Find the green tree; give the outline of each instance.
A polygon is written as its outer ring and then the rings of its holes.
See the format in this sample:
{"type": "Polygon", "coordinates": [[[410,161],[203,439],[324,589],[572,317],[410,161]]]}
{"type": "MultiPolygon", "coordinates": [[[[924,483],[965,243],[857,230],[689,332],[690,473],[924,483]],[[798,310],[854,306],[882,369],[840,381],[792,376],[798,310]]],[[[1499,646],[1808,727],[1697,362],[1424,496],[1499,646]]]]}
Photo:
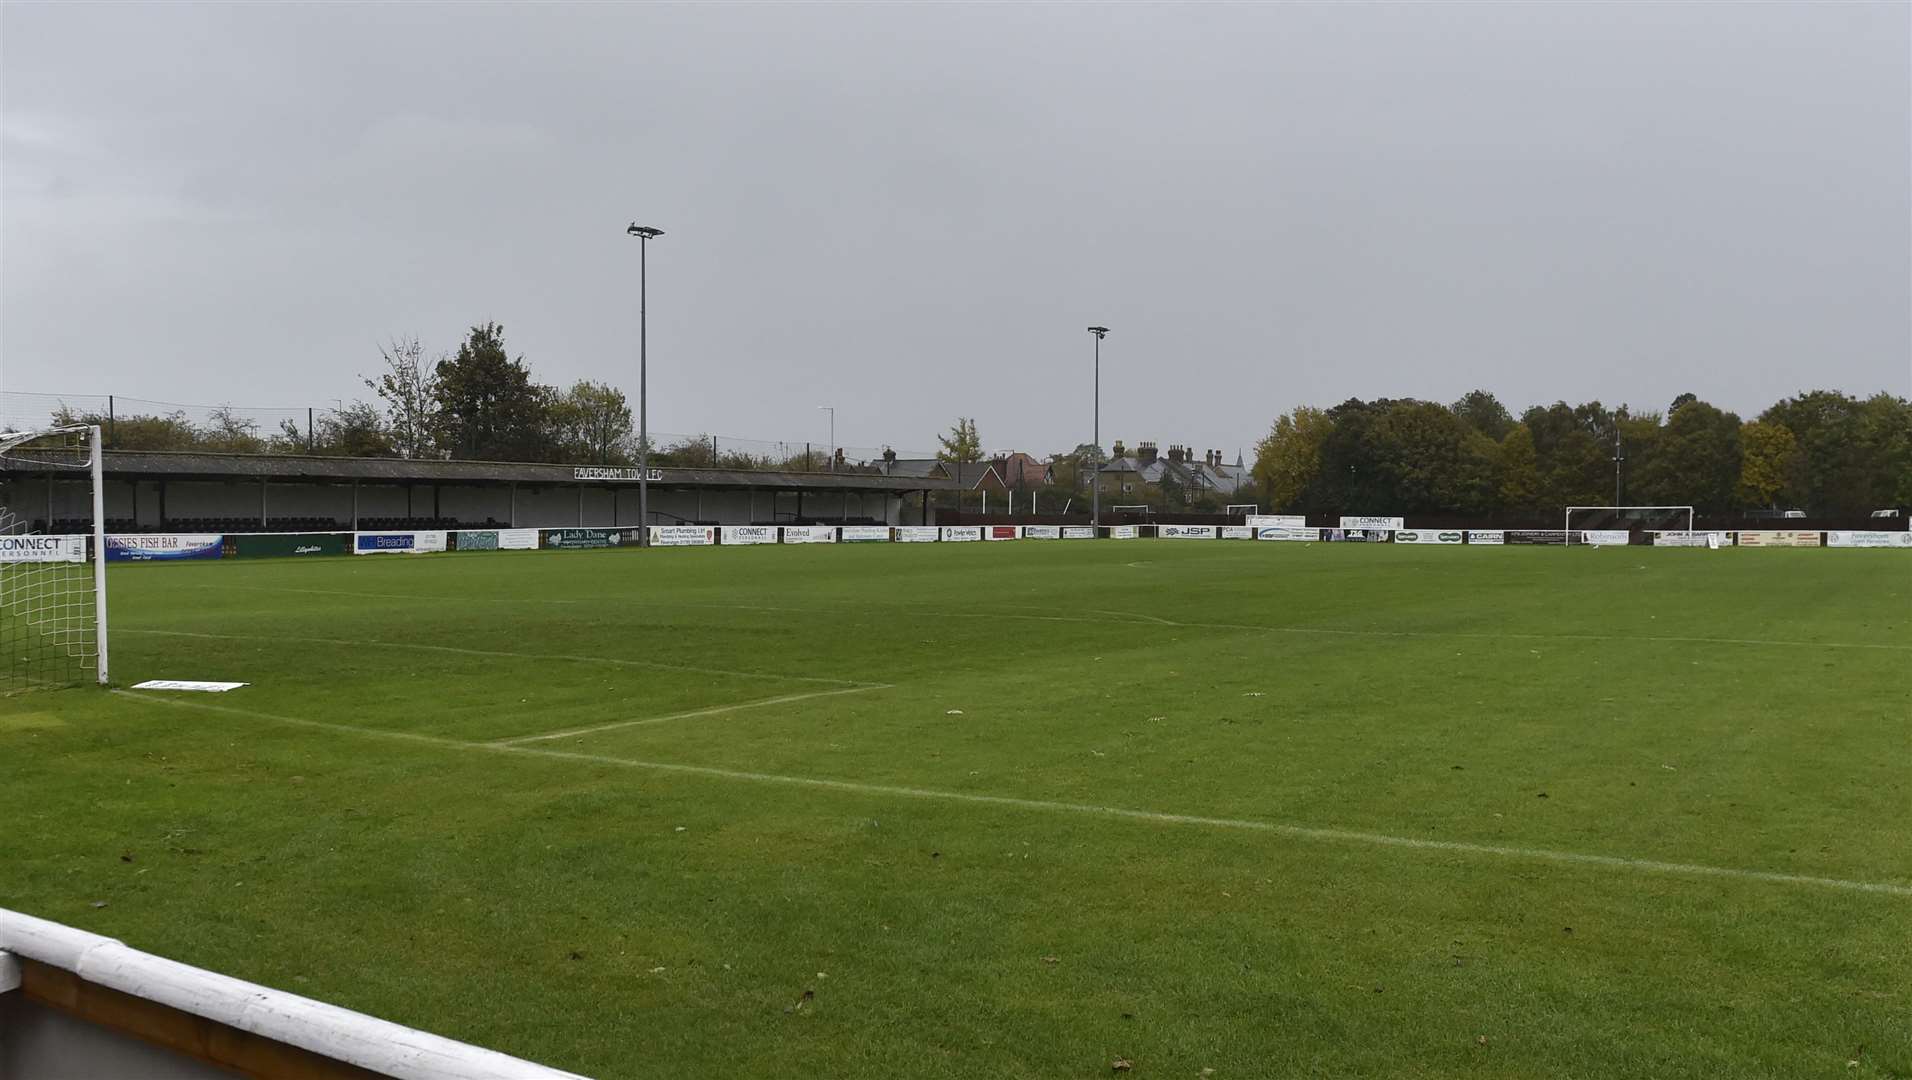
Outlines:
{"type": "Polygon", "coordinates": [[[207,423],[199,430],[199,449],[224,453],[263,453],[266,448],[266,440],[259,435],[259,426],[256,421],[240,415],[229,405],[221,405],[210,412],[207,423]]]}
{"type": "Polygon", "coordinates": [[[455,356],[439,361],[436,368],[435,402],[441,445],[468,459],[511,461],[550,460],[556,449],[551,422],[553,394],[550,388],[533,382],[521,356],[511,359],[504,345],[502,325],[490,323],[474,326],[455,356]]]}
{"type": "Polygon", "coordinates": [[[1269,434],[1256,444],[1257,457],[1253,470],[1254,480],[1273,508],[1286,511],[1301,508],[1320,471],[1321,447],[1333,425],[1325,411],[1307,406],[1299,406],[1276,420],[1269,434]]]}
{"type": "Polygon", "coordinates": [[[632,412],[623,392],[607,385],[580,380],[554,400],[551,409],[551,418],[562,453],[570,460],[599,465],[623,464],[631,460],[633,421],[632,412]]]}
{"type": "Polygon", "coordinates": [[[182,412],[160,415],[133,414],[110,419],[103,413],[76,410],[63,403],[55,409],[51,419],[54,426],[96,425],[101,428],[103,445],[108,449],[158,451],[182,451],[200,448],[200,434],[182,412]]]}
{"type": "Polygon", "coordinates": [[[1869,509],[1912,506],[1912,401],[1879,392],[1866,400],[1859,406],[1858,439],[1866,497],[1865,506],[1869,509]]]}
{"type": "Polygon", "coordinates": [[[937,436],[941,447],[937,455],[938,459],[945,462],[963,463],[980,462],[983,458],[983,451],[974,418],[958,418],[948,434],[937,436]]]}
{"type": "Polygon", "coordinates": [[[1648,502],[1690,504],[1702,512],[1718,512],[1731,507],[1742,470],[1741,422],[1737,416],[1702,401],[1694,400],[1680,404],[1670,415],[1659,435],[1658,446],[1643,472],[1648,502]]]}
{"type": "Polygon", "coordinates": [[[370,403],[361,401],[339,410],[328,410],[315,415],[310,435],[293,420],[283,420],[270,448],[273,453],[294,454],[312,453],[329,456],[391,458],[399,455],[380,409],[370,403]]]}
{"type": "Polygon", "coordinates": [[[1497,442],[1505,437],[1515,426],[1516,422],[1509,412],[1491,392],[1477,389],[1469,392],[1450,406],[1450,410],[1467,426],[1497,442]]]}
{"type": "Polygon", "coordinates": [[[1801,462],[1797,441],[1791,431],[1782,424],[1765,421],[1750,421],[1741,427],[1742,462],[1735,493],[1742,506],[1778,509],[1782,495],[1790,501],[1800,482],[1799,470],[1801,462]]]}
{"type": "Polygon", "coordinates": [[[1872,509],[1864,442],[1861,435],[1860,401],[1835,391],[1810,391],[1774,404],[1758,417],[1760,421],[1782,425],[1794,434],[1800,454],[1799,474],[1802,485],[1797,495],[1806,508],[1823,513],[1862,513],[1872,509]]]}
{"type": "Polygon", "coordinates": [[[360,378],[385,404],[387,417],[384,427],[399,456],[413,459],[434,456],[437,449],[439,418],[438,377],[434,366],[424,363],[422,344],[415,337],[394,340],[380,351],[386,370],[376,379],[360,378]]]}
{"type": "Polygon", "coordinates": [[[1500,501],[1503,508],[1509,512],[1521,514],[1537,512],[1542,509],[1540,500],[1542,488],[1532,432],[1523,424],[1518,424],[1503,437],[1501,445],[1500,501]]]}

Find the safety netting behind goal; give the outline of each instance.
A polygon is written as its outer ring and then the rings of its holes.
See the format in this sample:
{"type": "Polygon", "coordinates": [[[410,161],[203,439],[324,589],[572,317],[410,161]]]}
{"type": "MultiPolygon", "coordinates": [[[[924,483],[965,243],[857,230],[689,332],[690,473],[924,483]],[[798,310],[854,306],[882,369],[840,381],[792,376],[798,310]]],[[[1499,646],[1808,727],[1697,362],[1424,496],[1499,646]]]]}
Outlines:
{"type": "Polygon", "coordinates": [[[34,518],[26,508],[31,493],[40,494],[39,504],[48,504],[47,492],[24,473],[50,477],[72,474],[65,482],[92,494],[93,474],[82,431],[80,447],[71,447],[71,432],[0,435],[0,562],[0,691],[9,694],[38,687],[69,686],[93,681],[100,676],[97,578],[88,543],[92,520],[65,522],[34,518]]]}

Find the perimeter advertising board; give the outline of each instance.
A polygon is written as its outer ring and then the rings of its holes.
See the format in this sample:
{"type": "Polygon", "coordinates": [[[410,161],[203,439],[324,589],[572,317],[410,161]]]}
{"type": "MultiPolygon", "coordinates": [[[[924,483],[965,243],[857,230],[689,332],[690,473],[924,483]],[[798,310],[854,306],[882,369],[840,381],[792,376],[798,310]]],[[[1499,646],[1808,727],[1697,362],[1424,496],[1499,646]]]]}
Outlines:
{"type": "Polygon", "coordinates": [[[1321,530],[1317,528],[1295,527],[1258,527],[1255,531],[1256,539],[1267,541],[1285,541],[1314,542],[1319,540],[1321,530]]]}
{"type": "Polygon", "coordinates": [[[499,550],[536,550],[539,546],[539,530],[532,528],[497,529],[499,550]]]}
{"type": "Polygon", "coordinates": [[[982,540],[982,528],[978,526],[943,526],[941,530],[940,538],[941,542],[969,542],[982,540]]]}
{"type": "Polygon", "coordinates": [[[1096,539],[1096,529],[1092,526],[1062,526],[1060,533],[1062,539],[1096,539]]]}
{"type": "Polygon", "coordinates": [[[840,541],[846,543],[889,542],[891,529],[887,526],[865,526],[843,526],[840,530],[840,541]]]}
{"type": "Polygon", "coordinates": [[[895,542],[904,543],[917,543],[936,542],[939,538],[939,528],[929,526],[901,526],[896,528],[894,538],[895,542]]]}
{"type": "Polygon", "coordinates": [[[1252,528],[1306,528],[1306,520],[1304,515],[1266,515],[1252,514],[1245,516],[1245,526],[1252,528]]]}
{"type": "Polygon", "coordinates": [[[63,562],[86,562],[86,537],[82,535],[0,535],[0,563],[63,562]]]}
{"type": "Polygon", "coordinates": [[[1321,540],[1329,542],[1364,542],[1387,543],[1392,535],[1392,530],[1386,529],[1331,528],[1320,530],[1321,540]]]}
{"type": "Polygon", "coordinates": [[[1156,526],[1156,534],[1158,538],[1215,539],[1217,534],[1217,527],[1210,525],[1185,525],[1165,524],[1156,526]]]}
{"type": "Polygon", "coordinates": [[[650,544],[660,547],[709,546],[717,543],[717,528],[713,526],[654,526],[650,528],[650,544]]]}
{"type": "Polygon", "coordinates": [[[1730,533],[1721,532],[1659,531],[1650,534],[1652,547],[1717,548],[1731,545],[1730,533]]]}
{"type": "Polygon", "coordinates": [[[1631,540],[1631,533],[1627,530],[1583,530],[1577,539],[1590,546],[1627,546],[1631,540]]]}
{"type": "Polygon", "coordinates": [[[1742,531],[1737,534],[1739,547],[1771,548],[1778,547],[1822,547],[1820,532],[1815,531],[1742,531]]]}
{"type": "Polygon", "coordinates": [[[1370,516],[1343,516],[1339,518],[1340,527],[1344,530],[1354,529],[1365,530],[1399,530],[1404,528],[1404,517],[1370,516]]]}
{"type": "Polygon", "coordinates": [[[1226,540],[1250,540],[1254,538],[1255,529],[1245,526],[1224,526],[1219,528],[1219,538],[1226,540]]]}
{"type": "Polygon", "coordinates": [[[782,530],[782,543],[787,544],[801,544],[834,543],[838,541],[835,526],[785,526],[782,530]]]}
{"type": "Polygon", "coordinates": [[[449,548],[455,551],[493,551],[498,549],[498,534],[496,530],[463,530],[451,532],[449,536],[449,548]]]}
{"type": "Polygon", "coordinates": [[[107,560],[112,561],[163,561],[219,558],[222,552],[224,536],[217,534],[118,534],[106,536],[107,560]]]}
{"type": "Polygon", "coordinates": [[[778,527],[774,526],[747,525],[743,526],[720,526],[720,537],[722,545],[753,545],[776,544],[778,540],[778,527]]]}
{"type": "Polygon", "coordinates": [[[336,556],[348,554],[350,549],[350,533],[309,533],[305,534],[227,534],[224,541],[223,557],[269,557],[336,556]]]}
{"type": "Polygon", "coordinates": [[[1395,543],[1434,545],[1461,545],[1464,541],[1464,533],[1460,530],[1398,530],[1394,535],[1395,543]]]}
{"type": "Polygon", "coordinates": [[[1024,539],[1062,539],[1062,527],[1053,525],[1027,525],[1022,527],[1022,535],[1024,539]]]}
{"type": "Polygon", "coordinates": [[[994,525],[985,527],[985,534],[987,539],[992,541],[1015,540],[1020,538],[1020,527],[1011,525],[994,525]]]}
{"type": "Polygon", "coordinates": [[[445,530],[428,531],[377,533],[361,532],[354,534],[354,553],[362,555],[380,553],[421,553],[446,551],[448,546],[448,535],[445,530]]]}
{"type": "Polygon", "coordinates": [[[1486,545],[1497,546],[1506,544],[1505,532],[1501,530],[1467,530],[1466,535],[1466,544],[1471,545],[1486,545]]]}
{"type": "Polygon", "coordinates": [[[1120,525],[1109,527],[1109,539],[1134,539],[1139,537],[1139,527],[1134,525],[1120,525]]]}
{"type": "Polygon", "coordinates": [[[541,530],[541,540],[543,548],[557,550],[576,550],[614,548],[628,546],[634,548],[639,547],[637,530],[633,528],[563,528],[541,530]]]}
{"type": "Polygon", "coordinates": [[[1563,545],[1567,543],[1568,533],[1563,530],[1505,530],[1502,535],[1504,543],[1510,545],[1563,545]]]}
{"type": "Polygon", "coordinates": [[[1826,546],[1840,548],[1912,548],[1912,531],[1833,531],[1826,534],[1826,546]]]}

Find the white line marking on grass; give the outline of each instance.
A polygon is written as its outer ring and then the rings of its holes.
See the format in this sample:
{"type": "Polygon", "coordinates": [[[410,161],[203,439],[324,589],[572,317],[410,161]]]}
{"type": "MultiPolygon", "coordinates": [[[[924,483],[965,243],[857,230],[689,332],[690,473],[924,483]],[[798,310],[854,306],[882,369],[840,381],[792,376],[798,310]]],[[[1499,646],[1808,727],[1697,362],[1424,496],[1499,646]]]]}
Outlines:
{"type": "MultiPolygon", "coordinates": [[[[569,654],[550,654],[478,649],[421,643],[276,635],[271,635],[272,641],[368,648],[422,651],[490,658],[508,658],[593,664],[709,675],[873,688],[883,684],[865,683],[854,680],[721,669],[664,662],[569,654]]],[[[255,641],[260,639],[258,635],[236,635],[182,631],[120,627],[113,632],[220,640],[255,641]]]]}
{"type": "Polygon", "coordinates": [[[1635,642],[1733,645],[1796,648],[1819,648],[1912,651],[1912,645],[1885,643],[1861,643],[1655,635],[1500,633],[1456,631],[1426,631],[1312,627],[1177,621],[1131,612],[1096,611],[1091,614],[1122,616],[1114,618],[1007,613],[922,611],[915,614],[926,617],[980,619],[1010,619],[1119,625],[1131,625],[1139,619],[1179,628],[1233,630],[1282,634],[1490,640],[1635,642]]]}
{"type": "Polygon", "coordinates": [[[1593,867],[1635,873],[1717,878],[1775,884],[1808,886],[1912,898],[1912,885],[1546,849],[1427,839],[1353,830],[1194,815],[1003,796],[755,772],[685,764],[646,761],[504,743],[474,743],[435,736],[311,720],[192,700],[176,700],[116,689],[117,696],[174,707],[213,712],[365,736],[390,738],[448,749],[514,754],[731,780],[1049,812],[1106,817],[1163,824],[1259,832],[1318,842],[1385,847],[1593,867]]]}
{"type": "Polygon", "coordinates": [[[200,588],[300,594],[433,602],[458,602],[508,604],[547,604],[568,605],[583,602],[575,599],[541,598],[503,598],[463,595],[398,594],[376,592],[252,585],[218,582],[198,584],[200,588]]]}
{"type": "Polygon", "coordinates": [[[844,688],[781,696],[735,704],[716,706],[661,716],[612,722],[575,729],[493,740],[491,746],[515,746],[527,743],[582,736],[642,725],[648,725],[724,714],[833,696],[837,696],[891,688],[889,684],[864,684],[844,688]]]}

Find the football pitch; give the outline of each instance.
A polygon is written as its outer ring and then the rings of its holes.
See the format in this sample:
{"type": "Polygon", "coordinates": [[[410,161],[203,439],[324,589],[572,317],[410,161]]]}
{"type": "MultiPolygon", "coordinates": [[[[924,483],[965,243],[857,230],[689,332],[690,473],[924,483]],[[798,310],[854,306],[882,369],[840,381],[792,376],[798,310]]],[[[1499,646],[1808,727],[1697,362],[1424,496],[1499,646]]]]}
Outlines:
{"type": "Polygon", "coordinates": [[[115,682],[211,678],[252,684],[225,695],[63,689],[0,700],[0,905],[122,938],[134,947],[594,1076],[1099,1077],[1125,1062],[1131,1077],[1907,1077],[1912,1066],[1912,561],[1895,552],[1477,548],[1163,540],[387,556],[115,567],[110,574],[115,682]]]}

